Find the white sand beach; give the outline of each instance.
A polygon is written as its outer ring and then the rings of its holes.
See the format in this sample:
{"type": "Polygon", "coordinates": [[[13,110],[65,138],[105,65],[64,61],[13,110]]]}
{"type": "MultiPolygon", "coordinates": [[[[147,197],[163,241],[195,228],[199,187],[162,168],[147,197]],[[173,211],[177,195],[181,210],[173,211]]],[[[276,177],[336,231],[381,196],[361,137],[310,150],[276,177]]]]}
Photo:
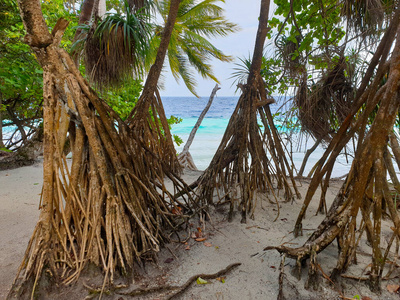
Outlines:
{"type": "MultiPolygon", "coordinates": [[[[195,219],[187,232],[182,232],[181,239],[187,243],[172,243],[162,250],[159,256],[159,266],[147,262],[145,271],[138,271],[143,276],[134,276],[129,283],[130,287],[109,296],[105,295],[102,299],[132,299],[122,293],[134,288],[155,286],[161,284],[182,285],[192,276],[198,274],[212,274],[222,270],[232,263],[241,263],[224,276],[224,283],[214,279],[210,280],[208,284],[193,284],[178,299],[276,299],[279,290],[278,281],[281,258],[276,251],[263,252],[263,248],[286,243],[294,247],[301,245],[319,224],[324,216],[315,214],[318,204],[318,196],[313,200],[303,225],[305,235],[295,239],[291,233],[301,205],[302,199],[291,203],[279,202],[280,213],[277,219],[277,206],[266,199],[264,195],[259,195],[254,220],[248,218],[247,224],[241,224],[239,212],[235,216],[233,222],[226,221],[226,206],[210,211],[211,219],[204,227],[195,219]],[[190,236],[201,226],[205,240],[198,242],[190,236]]],[[[0,199],[1,203],[0,218],[0,270],[0,299],[5,299],[14,278],[39,215],[38,208],[42,183],[42,163],[39,162],[32,166],[0,172],[0,199]]],[[[331,287],[324,278],[320,290],[304,290],[304,283],[307,276],[307,268],[303,268],[303,275],[300,281],[290,274],[295,261],[286,258],[285,269],[284,291],[287,299],[340,299],[338,291],[350,299],[359,294],[359,299],[398,299],[398,295],[390,294],[385,288],[381,295],[372,294],[364,283],[353,280],[348,280],[331,287]]],[[[335,266],[337,257],[336,243],[318,255],[318,260],[323,271],[327,273],[335,266]]],[[[85,299],[88,290],[79,283],[69,289],[76,292],[57,295],[57,299],[69,299],[74,294],[77,299],[85,299]]],[[[367,254],[358,256],[359,265],[352,266],[348,273],[360,277],[370,258],[367,254]]],[[[328,202],[332,201],[341,185],[340,181],[332,181],[327,196],[328,202]]],[[[194,181],[201,172],[186,172],[184,179],[188,182],[194,181]]],[[[307,180],[301,180],[300,191],[304,197],[307,187],[307,180]]],[[[146,297],[139,297],[136,299],[165,299],[156,293],[146,297]]],[[[366,253],[370,253],[372,249],[361,240],[361,249],[366,253]]],[[[88,286],[95,284],[87,275],[81,279],[88,286]]],[[[384,286],[395,283],[399,279],[383,282],[384,286]]]]}

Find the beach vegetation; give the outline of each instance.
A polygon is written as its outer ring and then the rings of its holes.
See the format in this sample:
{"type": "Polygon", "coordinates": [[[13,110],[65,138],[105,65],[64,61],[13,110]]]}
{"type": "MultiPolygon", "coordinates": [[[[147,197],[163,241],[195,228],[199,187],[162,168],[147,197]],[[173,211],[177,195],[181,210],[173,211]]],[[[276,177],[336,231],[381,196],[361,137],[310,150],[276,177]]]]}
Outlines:
{"type": "MultiPolygon", "coordinates": [[[[195,74],[199,74],[204,78],[210,79],[218,83],[219,81],[214,74],[210,62],[212,58],[225,62],[232,62],[232,57],[225,54],[211,43],[208,39],[222,37],[238,31],[239,27],[235,23],[228,21],[224,15],[224,10],[217,4],[226,2],[223,0],[200,1],[190,0],[182,0],[168,49],[168,62],[170,70],[176,80],[182,79],[184,83],[191,93],[197,96],[195,88],[196,85],[195,74]]],[[[151,66],[155,59],[156,51],[160,42],[161,34],[163,30],[163,26],[157,25],[150,41],[151,46],[146,54],[146,65],[151,66]]],[[[156,0],[155,5],[157,12],[165,21],[167,17],[171,0],[156,0]]]]}
{"type": "Polygon", "coordinates": [[[155,61],[149,71],[140,96],[134,107],[124,120],[101,98],[82,75],[73,59],[60,44],[61,38],[69,24],[68,20],[60,18],[50,32],[44,21],[39,1],[20,0],[19,5],[25,28],[29,37],[27,42],[43,70],[43,133],[44,179],[41,203],[41,213],[17,275],[17,280],[9,297],[35,297],[46,290],[46,280],[67,285],[76,281],[87,266],[93,264],[104,277],[103,287],[107,284],[112,284],[117,273],[127,276],[145,260],[154,259],[161,246],[170,239],[171,233],[176,232],[188,219],[193,207],[191,195],[176,201],[172,193],[166,189],[164,179],[169,178],[177,192],[188,188],[179,176],[181,169],[157,87],[175,21],[178,14],[180,0],[172,0],[155,61]],[[68,143],[72,156],[71,164],[66,164],[66,147],[68,143]]]}
{"type": "MultiPolygon", "coordinates": [[[[159,250],[184,225],[196,214],[203,223],[211,205],[228,204],[228,220],[232,222],[238,209],[242,224],[255,217],[257,192],[267,194],[276,207],[276,221],[281,213],[278,192],[287,203],[300,197],[293,167],[270,109],[273,93],[291,90],[293,95],[291,112],[296,114],[296,120],[289,120],[288,126],[298,126],[316,139],[316,145],[323,141],[327,148],[310,174],[310,183],[293,230],[295,237],[303,234],[303,223],[309,204],[315,198],[317,187],[321,188],[318,212],[325,214],[325,218],[300,247],[290,243],[265,247],[265,251],[276,250],[282,254],[278,299],[285,299],[284,277],[285,257],[296,260],[295,272],[300,278],[303,267],[308,266],[307,288],[318,289],[320,275],[334,283],[357,259],[359,240],[364,234],[371,248],[369,271],[363,279],[373,292],[381,292],[381,281],[391,273],[384,274],[385,264],[394,243],[400,239],[400,219],[396,199],[400,185],[394,168],[400,166],[400,147],[394,127],[398,120],[400,103],[400,9],[396,1],[276,0],[276,17],[269,19],[270,0],[261,0],[259,24],[252,58],[243,58],[235,73],[241,95],[211,164],[190,187],[181,178],[182,167],[174,147],[170,126],[180,118],[166,118],[158,88],[166,57],[175,78],[181,77],[191,92],[195,94],[192,68],[204,77],[217,81],[207,60],[212,57],[228,62],[230,58],[210,44],[206,37],[221,36],[236,30],[236,26],[225,19],[216,0],[197,1],[185,0],[156,1],[146,9],[146,1],[110,1],[117,12],[101,18],[93,4],[79,22],[72,2],[18,0],[22,20],[16,16],[16,6],[14,0],[4,0],[0,14],[0,39],[7,42],[0,48],[0,63],[6,65],[8,59],[18,60],[8,69],[0,70],[1,117],[23,127],[16,120],[42,120],[39,126],[43,143],[43,187],[40,205],[41,213],[8,298],[36,298],[52,283],[70,285],[76,282],[87,268],[94,267],[103,280],[96,294],[112,293],[117,275],[128,276],[148,260],[156,261],[159,250]],[[329,209],[325,199],[336,158],[354,140],[354,160],[338,194],[329,209]],[[335,241],[339,242],[337,261],[328,278],[319,265],[317,256],[335,241]],[[158,27],[148,23],[152,8],[163,16],[164,25],[158,27]],[[382,237],[382,220],[386,213],[392,230],[385,242],[382,237]],[[271,58],[265,55],[264,43],[268,37],[276,49],[271,58]],[[70,31],[69,23],[76,25],[82,36],[70,31]],[[85,52],[86,67],[80,67],[81,51],[85,52]],[[10,107],[22,115],[14,121],[10,107]],[[170,181],[173,189],[167,189],[166,178],[170,181]],[[68,152],[73,156],[69,164],[66,158],[68,152]],[[26,45],[19,42],[24,34],[26,45]]],[[[188,282],[203,284],[212,276],[193,276],[188,282]]],[[[195,240],[202,242],[207,239],[202,235],[195,240]]],[[[224,270],[241,265],[237,263],[224,270]]]]}
{"type": "Polygon", "coordinates": [[[396,3],[391,1],[342,1],[324,1],[324,6],[317,2],[301,1],[276,1],[278,7],[277,14],[283,17],[283,21],[274,21],[278,36],[285,34],[289,42],[278,50],[287,57],[284,69],[287,75],[299,79],[295,88],[294,105],[298,107],[298,117],[302,128],[316,138],[325,140],[328,144],[325,152],[313,169],[312,178],[294,229],[295,236],[302,235],[302,225],[308,205],[314,196],[317,186],[321,186],[320,211],[326,214],[324,221],[302,246],[295,248],[283,246],[266,248],[276,250],[289,257],[296,259],[299,265],[310,259],[309,272],[306,286],[315,286],[315,281],[318,276],[317,255],[337,238],[339,242],[339,253],[337,264],[329,277],[335,281],[356,259],[356,251],[361,235],[365,232],[372,249],[372,259],[367,280],[372,291],[380,292],[385,258],[391,247],[394,239],[399,237],[398,233],[393,233],[393,240],[386,245],[383,255],[381,236],[382,216],[387,208],[394,228],[400,226],[398,215],[386,176],[389,175],[393,182],[398,182],[397,175],[393,175],[393,161],[390,157],[390,148],[395,149],[397,142],[392,130],[398,115],[399,105],[398,80],[400,49],[399,38],[399,9],[396,3]],[[351,139],[357,139],[354,151],[355,155],[351,169],[330,209],[325,208],[325,196],[335,161],[351,139]],[[358,215],[362,218],[361,226],[356,219],[358,215]],[[308,18],[313,22],[305,22],[308,18]]]}

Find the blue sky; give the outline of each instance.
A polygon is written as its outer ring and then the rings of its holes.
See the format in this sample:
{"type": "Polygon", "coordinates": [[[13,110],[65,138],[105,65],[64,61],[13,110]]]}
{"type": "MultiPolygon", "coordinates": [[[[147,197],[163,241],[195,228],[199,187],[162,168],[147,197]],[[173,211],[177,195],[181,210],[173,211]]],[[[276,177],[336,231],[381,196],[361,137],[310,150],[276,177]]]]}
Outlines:
{"type": "MultiPolygon", "coordinates": [[[[212,40],[213,44],[220,49],[226,54],[234,57],[236,62],[236,57],[248,57],[253,51],[258,24],[258,20],[261,0],[226,0],[224,5],[221,1],[220,6],[225,9],[225,14],[228,20],[237,23],[241,29],[238,33],[231,34],[227,37],[212,40]]],[[[234,62],[230,63],[224,63],[213,60],[212,63],[216,77],[221,81],[221,88],[216,95],[221,96],[234,96],[236,87],[232,85],[233,80],[228,78],[233,74],[234,62]]],[[[177,83],[170,73],[168,64],[166,64],[164,74],[164,89],[160,91],[162,96],[193,96],[189,91],[181,80],[177,83]]],[[[201,79],[201,76],[197,75],[197,86],[196,90],[199,96],[203,96],[208,97],[215,85],[214,81],[201,79]]],[[[272,12],[270,8],[270,16],[272,12]]]]}

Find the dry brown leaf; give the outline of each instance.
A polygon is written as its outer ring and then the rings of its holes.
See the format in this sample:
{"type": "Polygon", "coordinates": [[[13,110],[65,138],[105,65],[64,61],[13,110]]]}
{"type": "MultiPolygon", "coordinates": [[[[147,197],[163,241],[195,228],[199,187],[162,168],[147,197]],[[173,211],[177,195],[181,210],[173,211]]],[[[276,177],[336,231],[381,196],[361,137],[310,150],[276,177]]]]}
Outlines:
{"type": "Polygon", "coordinates": [[[200,242],[204,241],[207,239],[204,237],[199,237],[201,238],[196,238],[195,241],[200,242]]]}
{"type": "Polygon", "coordinates": [[[400,288],[400,286],[398,285],[387,285],[387,290],[391,293],[398,293],[400,288]]]}
{"type": "Polygon", "coordinates": [[[212,244],[208,242],[204,242],[204,244],[203,242],[204,246],[208,247],[212,247],[212,244]]]}
{"type": "Polygon", "coordinates": [[[178,215],[182,215],[183,213],[182,212],[182,208],[180,207],[176,207],[178,208],[173,208],[172,211],[173,214],[178,215]]]}
{"type": "Polygon", "coordinates": [[[373,299],[367,296],[363,296],[361,300],[371,300],[373,299]]]}
{"type": "Polygon", "coordinates": [[[175,259],[171,258],[168,258],[163,262],[166,263],[170,263],[175,259]]]}
{"type": "Polygon", "coordinates": [[[190,250],[190,246],[189,245],[185,247],[185,250],[190,250]]]}

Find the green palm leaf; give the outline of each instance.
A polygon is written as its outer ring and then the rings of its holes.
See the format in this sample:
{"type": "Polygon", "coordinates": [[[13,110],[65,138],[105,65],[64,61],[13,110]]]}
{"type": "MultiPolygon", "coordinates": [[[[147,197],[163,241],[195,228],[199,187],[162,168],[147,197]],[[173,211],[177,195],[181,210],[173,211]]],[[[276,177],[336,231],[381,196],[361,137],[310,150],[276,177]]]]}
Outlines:
{"type": "Polygon", "coordinates": [[[124,81],[142,76],[144,67],[144,56],[149,46],[149,34],[151,26],[149,23],[149,16],[140,12],[132,12],[127,1],[125,1],[125,14],[107,14],[103,20],[91,27],[87,33],[85,43],[85,66],[91,80],[97,87],[102,89],[118,87],[124,81]]]}
{"type": "MultiPolygon", "coordinates": [[[[177,20],[171,38],[168,50],[168,60],[171,71],[176,80],[182,78],[186,86],[193,94],[197,96],[195,90],[196,82],[193,76],[197,72],[204,78],[208,78],[218,83],[218,80],[213,73],[210,61],[214,58],[223,61],[232,61],[232,57],[226,55],[212,44],[207,38],[225,36],[230,33],[236,32],[239,28],[236,24],[227,21],[223,14],[223,9],[216,4],[225,1],[221,0],[204,0],[199,2],[194,0],[182,0],[179,9],[177,20]]],[[[159,27],[149,43],[152,45],[146,59],[146,64],[147,68],[151,65],[155,58],[155,51],[150,50],[159,43],[161,29],[159,27]]],[[[170,0],[157,0],[155,6],[165,21],[169,8],[170,0]]]]}

